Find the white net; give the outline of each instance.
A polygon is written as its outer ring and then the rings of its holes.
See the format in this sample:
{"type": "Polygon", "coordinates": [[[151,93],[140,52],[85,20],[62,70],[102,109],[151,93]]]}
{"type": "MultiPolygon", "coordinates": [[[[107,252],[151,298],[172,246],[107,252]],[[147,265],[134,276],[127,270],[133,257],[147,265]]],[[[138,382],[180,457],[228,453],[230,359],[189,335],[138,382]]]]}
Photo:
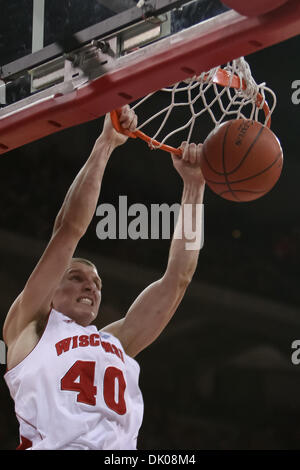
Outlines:
{"type": "Polygon", "coordinates": [[[138,116],[139,122],[138,130],[150,136],[149,147],[158,149],[164,145],[170,145],[178,147],[183,140],[190,142],[201,142],[212,129],[226,120],[243,118],[259,121],[265,125],[269,125],[271,115],[276,105],[276,95],[265,83],[257,84],[252,76],[249,65],[243,57],[228,63],[223,67],[216,67],[208,72],[204,72],[200,75],[175,84],[145,97],[132,106],[138,116]],[[205,120],[199,121],[203,115],[205,120]],[[206,119],[208,113],[210,120],[206,119]],[[271,100],[267,104],[267,98],[271,100]]]}

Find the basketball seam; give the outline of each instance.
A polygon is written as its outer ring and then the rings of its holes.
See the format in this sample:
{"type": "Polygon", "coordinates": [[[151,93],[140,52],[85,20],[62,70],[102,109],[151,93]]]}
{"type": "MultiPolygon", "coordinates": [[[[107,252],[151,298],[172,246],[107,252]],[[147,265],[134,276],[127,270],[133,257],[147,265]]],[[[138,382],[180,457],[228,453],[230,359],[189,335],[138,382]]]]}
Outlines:
{"type": "MultiPolygon", "coordinates": [[[[245,193],[258,194],[263,193],[263,194],[267,192],[268,191],[260,191],[248,190],[238,189],[234,191],[236,192],[245,193]]],[[[232,192],[230,191],[226,190],[220,193],[217,194],[221,196],[229,192],[232,192]]],[[[246,201],[241,201],[244,202],[246,201]]]]}
{"type": "MultiPolygon", "coordinates": [[[[246,178],[228,182],[231,184],[239,183],[242,182],[246,181],[250,179],[253,179],[267,171],[276,163],[282,154],[281,150],[276,157],[274,161],[270,164],[271,165],[260,172],[246,178]]],[[[210,180],[205,180],[209,183],[216,184],[216,185],[225,184],[224,182],[217,182],[210,180]]]]}
{"type": "Polygon", "coordinates": [[[205,147],[204,144],[202,149],[204,158],[208,166],[211,170],[213,172],[219,175],[223,175],[221,174],[223,173],[219,172],[213,168],[210,164],[208,159],[207,158],[205,150],[205,147]]]}
{"type": "MultiPolygon", "coordinates": [[[[262,127],[257,134],[255,138],[246,152],[244,156],[240,161],[236,168],[235,168],[226,174],[230,175],[237,171],[244,161],[245,159],[248,155],[255,144],[260,135],[260,133],[262,133],[265,128],[266,127],[262,127]]],[[[205,149],[205,146],[203,146],[203,152],[204,158],[208,166],[211,170],[213,172],[218,175],[223,175],[223,173],[218,171],[212,167],[207,157],[205,149]]],[[[228,131],[228,129],[231,125],[232,123],[228,121],[229,123],[225,132],[223,142],[228,131]]]]}
{"type": "Polygon", "coordinates": [[[242,165],[247,157],[249,156],[249,154],[253,148],[259,138],[261,134],[264,130],[266,128],[262,127],[257,134],[255,138],[252,142],[248,149],[247,150],[244,156],[240,161],[236,168],[235,168],[229,173],[230,175],[238,170],[242,165]]]}
{"type": "Polygon", "coordinates": [[[225,179],[225,183],[227,186],[229,191],[235,199],[236,198],[239,202],[239,199],[235,193],[233,191],[230,186],[226,170],[225,165],[225,147],[226,139],[229,129],[230,128],[232,123],[230,122],[225,131],[224,136],[222,143],[222,158],[223,174],[225,179]]]}

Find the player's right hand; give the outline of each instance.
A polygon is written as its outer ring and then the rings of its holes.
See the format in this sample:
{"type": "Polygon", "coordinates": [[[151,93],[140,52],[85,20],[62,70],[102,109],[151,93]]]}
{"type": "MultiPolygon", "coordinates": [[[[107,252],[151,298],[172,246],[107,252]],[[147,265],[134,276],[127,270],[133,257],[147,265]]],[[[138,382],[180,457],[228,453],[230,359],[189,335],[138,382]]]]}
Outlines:
{"type": "MultiPolygon", "coordinates": [[[[120,133],[116,131],[111,121],[110,113],[108,113],[105,118],[102,136],[109,140],[114,146],[119,146],[123,144],[128,140],[128,136],[120,133]]],[[[136,130],[137,124],[137,117],[134,111],[130,107],[129,105],[126,105],[121,108],[121,111],[119,117],[119,121],[123,129],[133,132],[136,130]]]]}

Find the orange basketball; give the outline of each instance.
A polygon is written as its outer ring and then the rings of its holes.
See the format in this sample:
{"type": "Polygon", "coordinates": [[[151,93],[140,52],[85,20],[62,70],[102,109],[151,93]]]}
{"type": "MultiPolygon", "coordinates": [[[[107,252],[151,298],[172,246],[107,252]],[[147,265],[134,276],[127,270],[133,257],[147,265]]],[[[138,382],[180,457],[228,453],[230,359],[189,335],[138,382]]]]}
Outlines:
{"type": "Polygon", "coordinates": [[[204,141],[201,162],[201,168],[207,184],[213,192],[226,199],[238,202],[243,202],[258,199],[270,191],[280,177],[283,163],[282,149],[279,141],[272,131],[257,121],[242,119],[238,119],[225,122],[211,132],[204,141]]]}

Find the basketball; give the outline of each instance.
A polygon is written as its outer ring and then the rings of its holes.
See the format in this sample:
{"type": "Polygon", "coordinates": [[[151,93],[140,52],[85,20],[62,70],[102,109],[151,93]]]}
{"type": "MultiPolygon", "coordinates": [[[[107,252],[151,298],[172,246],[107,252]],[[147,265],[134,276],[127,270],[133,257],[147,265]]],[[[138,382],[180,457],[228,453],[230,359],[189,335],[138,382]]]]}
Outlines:
{"type": "Polygon", "coordinates": [[[201,159],[201,167],[206,183],[213,192],[226,199],[237,202],[251,201],[259,198],[269,192],[279,179],[283,164],[283,154],[279,140],[269,128],[256,121],[244,119],[238,119],[225,122],[213,130],[204,141],[201,159]]]}

